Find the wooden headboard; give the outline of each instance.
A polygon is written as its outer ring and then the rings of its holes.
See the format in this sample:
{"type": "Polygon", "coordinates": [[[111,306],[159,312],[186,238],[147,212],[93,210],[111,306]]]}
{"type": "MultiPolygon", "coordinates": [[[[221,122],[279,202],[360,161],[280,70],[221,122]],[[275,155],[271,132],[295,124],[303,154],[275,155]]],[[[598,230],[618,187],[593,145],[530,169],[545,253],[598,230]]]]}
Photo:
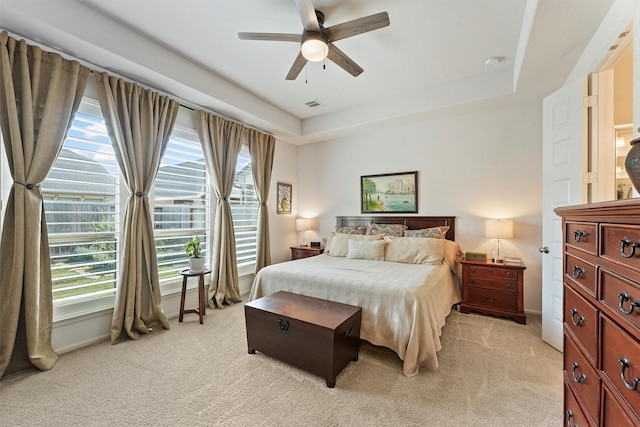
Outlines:
{"type": "Polygon", "coordinates": [[[446,225],[450,227],[445,237],[449,240],[455,240],[455,216],[374,216],[336,216],[336,226],[362,226],[368,223],[385,224],[404,224],[410,229],[414,230],[434,227],[446,225]]]}

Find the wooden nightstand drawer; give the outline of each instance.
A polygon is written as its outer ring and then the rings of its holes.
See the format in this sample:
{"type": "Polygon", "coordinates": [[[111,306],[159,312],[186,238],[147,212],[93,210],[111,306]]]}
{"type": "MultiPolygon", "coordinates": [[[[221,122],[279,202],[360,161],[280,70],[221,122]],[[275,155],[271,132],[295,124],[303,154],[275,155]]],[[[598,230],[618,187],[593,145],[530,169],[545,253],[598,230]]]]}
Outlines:
{"type": "Polygon", "coordinates": [[[499,279],[512,280],[517,279],[518,275],[518,271],[514,270],[506,269],[502,266],[489,267],[485,266],[477,266],[473,265],[468,268],[468,277],[473,277],[492,278],[499,279]]]}
{"type": "Polygon", "coordinates": [[[512,312],[517,310],[517,301],[518,295],[510,292],[503,292],[480,288],[472,287],[468,288],[469,295],[468,300],[468,304],[482,307],[484,308],[508,311],[512,312]]]}
{"type": "Polygon", "coordinates": [[[517,281],[511,280],[502,280],[480,279],[473,278],[469,277],[468,281],[468,285],[474,287],[490,289],[511,292],[518,293],[518,285],[517,281]]]}

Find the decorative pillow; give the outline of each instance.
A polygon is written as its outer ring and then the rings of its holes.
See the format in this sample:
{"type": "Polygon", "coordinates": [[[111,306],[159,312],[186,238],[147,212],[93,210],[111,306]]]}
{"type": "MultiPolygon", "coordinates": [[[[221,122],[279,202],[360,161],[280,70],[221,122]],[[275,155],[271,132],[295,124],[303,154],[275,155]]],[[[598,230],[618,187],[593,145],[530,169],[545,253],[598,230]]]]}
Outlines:
{"type": "Polygon", "coordinates": [[[351,234],[361,235],[365,235],[367,230],[367,226],[336,226],[335,229],[336,233],[351,234]]]}
{"type": "Polygon", "coordinates": [[[450,226],[440,226],[436,227],[414,230],[404,230],[404,237],[420,237],[435,238],[444,239],[447,232],[450,228],[450,226]]]}
{"type": "Polygon", "coordinates": [[[374,223],[370,224],[367,224],[367,228],[366,235],[384,235],[401,237],[407,228],[407,226],[402,224],[379,224],[374,223]]]}
{"type": "Polygon", "coordinates": [[[455,273],[456,271],[456,266],[464,259],[464,254],[459,246],[456,242],[448,240],[443,240],[444,246],[444,262],[448,264],[451,270],[455,273]]]}
{"type": "Polygon", "coordinates": [[[374,260],[385,261],[385,250],[386,242],[383,240],[368,241],[364,240],[356,240],[352,239],[348,241],[348,250],[347,259],[357,259],[374,260]]]}
{"type": "Polygon", "coordinates": [[[369,236],[353,234],[336,233],[332,239],[330,248],[329,255],[333,256],[342,257],[346,257],[349,251],[348,244],[348,240],[364,240],[368,241],[377,240],[381,240],[383,236],[369,236]]]}
{"type": "Polygon", "coordinates": [[[425,263],[432,264],[442,264],[445,253],[445,245],[443,239],[415,237],[401,237],[385,236],[384,239],[387,243],[385,250],[385,257],[386,261],[404,263],[421,264],[425,263]]]}

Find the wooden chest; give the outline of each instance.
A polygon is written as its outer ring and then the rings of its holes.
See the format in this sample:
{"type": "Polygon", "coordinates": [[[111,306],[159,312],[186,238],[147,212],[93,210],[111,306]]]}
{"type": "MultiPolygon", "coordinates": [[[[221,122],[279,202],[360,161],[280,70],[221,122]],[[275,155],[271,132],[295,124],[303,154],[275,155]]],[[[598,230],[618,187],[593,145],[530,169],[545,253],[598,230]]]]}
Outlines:
{"type": "Polygon", "coordinates": [[[336,377],[351,360],[357,361],[360,343],[360,333],[362,308],[306,296],[281,291],[245,304],[245,313],[248,351],[251,355],[257,351],[326,378],[327,387],[334,388],[336,377]]]}

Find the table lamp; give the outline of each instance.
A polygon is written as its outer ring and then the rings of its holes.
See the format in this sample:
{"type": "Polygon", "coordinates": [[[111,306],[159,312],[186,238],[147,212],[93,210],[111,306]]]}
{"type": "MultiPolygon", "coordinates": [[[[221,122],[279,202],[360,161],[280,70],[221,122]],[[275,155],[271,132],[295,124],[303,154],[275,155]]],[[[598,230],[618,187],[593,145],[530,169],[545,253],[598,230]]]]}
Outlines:
{"type": "Polygon", "coordinates": [[[306,231],[316,229],[316,222],[314,219],[306,218],[297,218],[296,221],[296,230],[302,232],[302,242],[300,246],[306,246],[305,235],[306,231]]]}
{"type": "Polygon", "coordinates": [[[513,220],[506,220],[498,219],[496,220],[486,220],[485,227],[485,236],[491,238],[495,238],[496,242],[494,248],[491,253],[492,259],[495,262],[499,262],[503,260],[503,256],[500,252],[500,240],[503,239],[513,238],[513,220]]]}

